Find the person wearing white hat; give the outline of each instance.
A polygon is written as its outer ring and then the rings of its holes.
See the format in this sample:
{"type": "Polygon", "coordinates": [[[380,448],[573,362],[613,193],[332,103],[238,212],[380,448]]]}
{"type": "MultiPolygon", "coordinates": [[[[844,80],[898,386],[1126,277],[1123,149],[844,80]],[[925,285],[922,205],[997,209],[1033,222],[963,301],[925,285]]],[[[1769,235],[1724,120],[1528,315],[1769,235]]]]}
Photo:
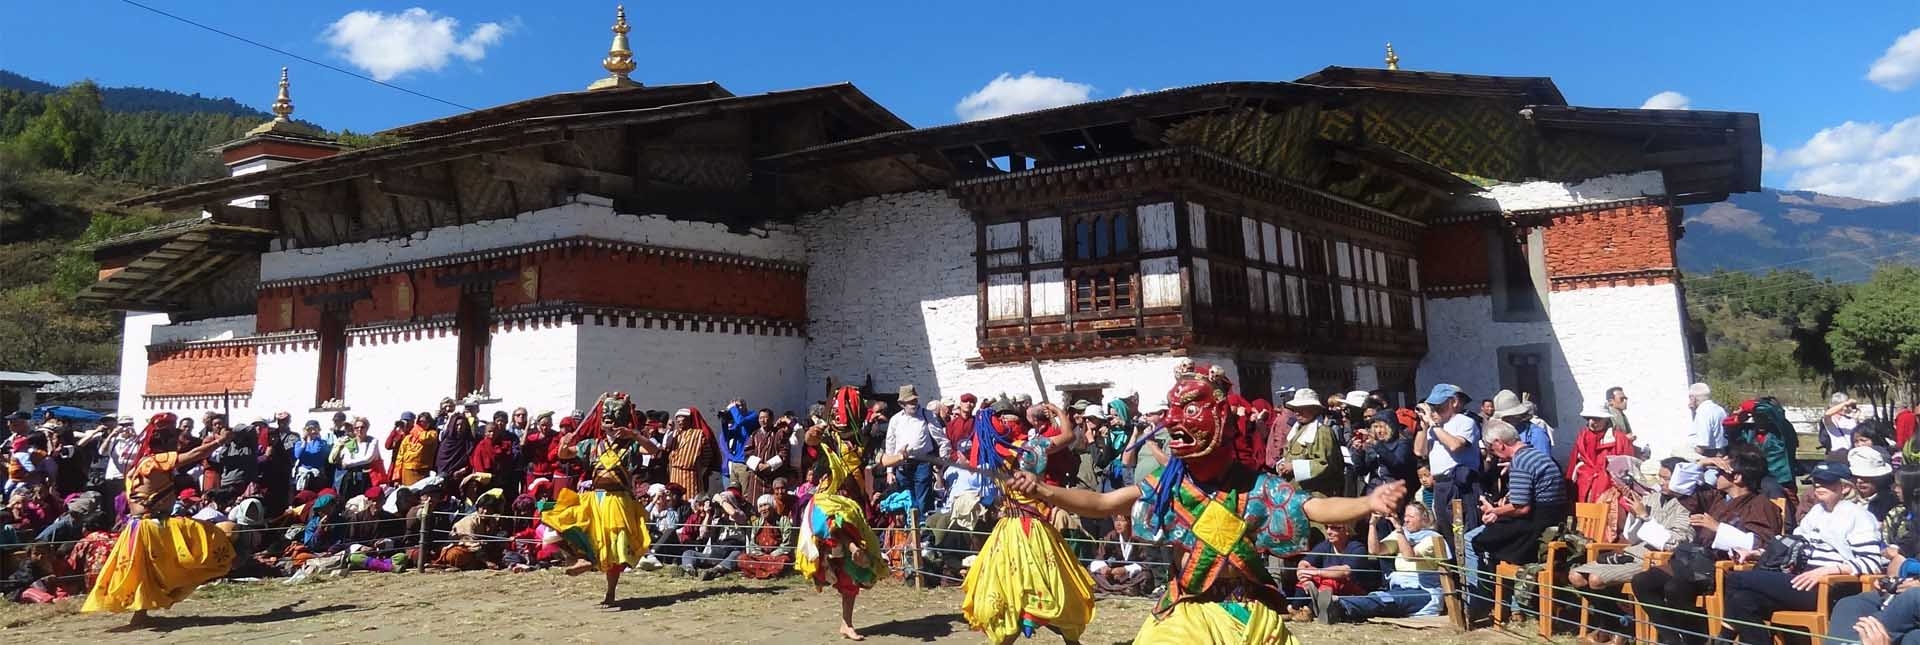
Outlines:
{"type": "Polygon", "coordinates": [[[1287,477],[1300,489],[1329,496],[1340,496],[1346,483],[1344,476],[1345,460],[1340,457],[1338,436],[1334,427],[1325,417],[1326,411],[1317,393],[1312,388],[1302,388],[1284,405],[1296,414],[1296,420],[1289,432],[1287,446],[1284,457],[1276,466],[1282,476],[1287,477]]]}
{"type": "Polygon", "coordinates": [[[1554,453],[1554,442],[1552,436],[1552,428],[1535,415],[1535,406],[1510,390],[1502,389],[1491,400],[1494,410],[1492,416],[1506,422],[1519,432],[1524,443],[1537,450],[1550,455],[1554,453]]]}
{"type": "Polygon", "coordinates": [[[1590,403],[1580,412],[1585,425],[1576,438],[1569,456],[1570,472],[1576,502],[1587,503],[1601,501],[1601,496],[1613,489],[1613,480],[1607,469],[1608,459],[1615,456],[1632,457],[1637,453],[1631,437],[1611,428],[1612,415],[1602,404],[1590,403]]]}
{"type": "Polygon", "coordinates": [[[1900,503],[1891,486],[1893,470],[1888,461],[1888,456],[1876,447],[1867,446],[1848,449],[1847,456],[1848,468],[1855,478],[1855,491],[1875,517],[1884,521],[1893,508],[1900,503]]]}
{"type": "MultiPolygon", "coordinates": [[[[1679,458],[1669,458],[1662,461],[1632,459],[1618,474],[1632,483],[1637,499],[1631,500],[1632,511],[1627,515],[1618,541],[1630,545],[1607,560],[1579,565],[1569,572],[1568,582],[1577,589],[1591,589],[1597,593],[1590,597],[1597,608],[1609,612],[1601,615],[1612,615],[1620,613],[1613,592],[1647,568],[1646,563],[1653,551],[1671,551],[1679,545],[1694,542],[1695,532],[1689,523],[1691,513],[1682,500],[1687,498],[1667,488],[1675,467],[1685,461],[1679,458]]],[[[1601,632],[1593,640],[1600,643],[1615,642],[1611,636],[1601,632]]]]}

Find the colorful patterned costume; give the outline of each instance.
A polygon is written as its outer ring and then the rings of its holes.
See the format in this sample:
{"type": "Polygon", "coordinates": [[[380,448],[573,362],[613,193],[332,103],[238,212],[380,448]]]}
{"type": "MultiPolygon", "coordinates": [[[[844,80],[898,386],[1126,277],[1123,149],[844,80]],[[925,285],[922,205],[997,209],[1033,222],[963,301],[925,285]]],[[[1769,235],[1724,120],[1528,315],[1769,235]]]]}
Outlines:
{"type": "Polygon", "coordinates": [[[603,439],[592,469],[593,490],[583,494],[565,488],[559,489],[552,508],[540,514],[541,521],[555,531],[589,561],[603,571],[619,571],[625,566],[636,565],[647,552],[650,544],[645,507],[631,497],[631,468],[637,448],[634,444],[621,447],[603,439]]]}
{"type": "Polygon", "coordinates": [[[1173,564],[1168,588],[1132,642],[1138,645],[1205,643],[1294,644],[1282,621],[1286,599],[1263,565],[1264,555],[1284,556],[1304,550],[1310,529],[1304,506],[1310,497],[1271,474],[1263,474],[1238,462],[1231,453],[1231,434],[1243,420],[1231,418],[1231,404],[1206,379],[1182,374],[1168,397],[1172,404],[1167,417],[1174,460],[1141,483],[1143,517],[1136,518],[1135,532],[1145,540],[1163,540],[1171,547],[1173,564]],[[1218,473],[1206,481],[1188,471],[1190,461],[1218,473]]]}
{"type": "MultiPolygon", "coordinates": [[[[127,500],[148,510],[145,516],[131,516],[115,542],[83,606],[83,612],[107,611],[118,612],[164,609],[190,596],[199,585],[229,573],[235,554],[232,538],[212,523],[185,517],[168,517],[176,496],[174,473],[181,453],[166,452],[143,455],[125,481],[127,500]]],[[[151,445],[159,434],[164,442],[172,439],[173,414],[157,415],[144,432],[151,445]]]]}
{"type": "Polygon", "coordinates": [[[881,555],[881,544],[866,520],[861,502],[841,494],[844,485],[854,473],[837,446],[823,444],[821,454],[827,469],[826,482],[817,489],[801,516],[800,535],[796,551],[795,570],[810,580],[818,591],[830,584],[844,596],[858,595],[859,590],[869,588],[886,573],[881,555]],[[829,571],[833,576],[832,582],[828,580],[829,571]]]}
{"type": "MultiPolygon", "coordinates": [[[[1087,570],[1079,564],[1056,528],[1048,521],[1053,509],[1042,502],[1008,490],[1001,503],[1001,516],[965,577],[962,611],[972,628],[984,632],[990,643],[999,643],[1016,634],[1031,637],[1038,627],[1053,627],[1068,641],[1077,641],[1094,616],[1093,581],[1087,570]]],[[[1017,468],[1036,474],[1043,473],[1049,441],[1042,437],[1009,443],[995,432],[990,408],[977,412],[974,446],[989,446],[975,452],[975,464],[984,469],[1014,468],[1015,462],[1002,462],[1002,458],[1017,456],[1017,468]]]]}

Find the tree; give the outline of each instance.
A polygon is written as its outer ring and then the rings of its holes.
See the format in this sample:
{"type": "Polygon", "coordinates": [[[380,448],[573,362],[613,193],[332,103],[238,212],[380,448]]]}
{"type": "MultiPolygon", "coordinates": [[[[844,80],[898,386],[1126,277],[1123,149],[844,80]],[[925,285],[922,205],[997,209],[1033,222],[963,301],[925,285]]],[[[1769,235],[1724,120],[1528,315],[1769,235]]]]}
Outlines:
{"type": "Polygon", "coordinates": [[[107,116],[101,105],[101,90],[90,81],[81,81],[45,99],[41,112],[33,118],[13,141],[17,153],[27,161],[44,167],[77,172],[91,163],[107,116]]]}
{"type": "Polygon", "coordinates": [[[1839,308],[1833,319],[1833,328],[1827,336],[1836,371],[1871,377],[1879,382],[1881,393],[1889,390],[1904,391],[1920,370],[1920,269],[1912,266],[1886,265],[1877,269],[1871,280],[1857,289],[1854,298],[1839,308]]]}

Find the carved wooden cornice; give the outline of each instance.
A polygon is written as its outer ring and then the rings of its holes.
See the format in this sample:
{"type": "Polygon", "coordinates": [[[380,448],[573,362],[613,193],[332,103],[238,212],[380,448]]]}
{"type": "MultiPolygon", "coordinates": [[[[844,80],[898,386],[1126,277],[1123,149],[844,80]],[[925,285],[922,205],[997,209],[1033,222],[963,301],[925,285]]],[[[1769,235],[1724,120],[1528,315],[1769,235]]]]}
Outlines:
{"type": "Polygon", "coordinates": [[[1674,268],[1657,268],[1653,269],[1558,276],[1550,277],[1552,291],[1561,291],[1592,288],[1663,285],[1677,282],[1680,272],[1674,268]]]}
{"type": "Polygon", "coordinates": [[[1049,209],[1074,200],[1111,199],[1116,193],[1168,191],[1190,186],[1213,188],[1305,216],[1327,219],[1360,230],[1397,239],[1412,239],[1424,223],[1262,172],[1227,157],[1198,147],[1184,146],[1124,156],[953,182],[947,192],[974,213],[1049,209]]]}
{"type": "Polygon", "coordinates": [[[605,249],[623,253],[659,256],[663,258],[710,262],[798,274],[805,274],[805,264],[757,258],[734,254],[644,244],[589,237],[571,237],[526,244],[450,255],[427,259],[383,265],[317,276],[292,278],[261,282],[257,289],[262,291],[279,288],[319,285],[429,268],[444,267],[467,263],[507,258],[547,251],[569,249],[605,249]]]}

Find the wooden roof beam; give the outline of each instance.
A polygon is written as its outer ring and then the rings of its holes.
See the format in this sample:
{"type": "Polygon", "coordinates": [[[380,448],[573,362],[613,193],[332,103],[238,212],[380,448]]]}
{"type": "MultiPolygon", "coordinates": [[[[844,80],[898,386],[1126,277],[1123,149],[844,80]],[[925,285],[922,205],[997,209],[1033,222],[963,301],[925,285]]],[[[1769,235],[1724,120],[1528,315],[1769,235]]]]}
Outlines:
{"type": "Polygon", "coordinates": [[[381,191],[394,195],[412,197],[451,204],[457,201],[454,189],[451,183],[441,179],[428,178],[423,175],[411,172],[389,171],[373,174],[373,185],[381,191]]]}

